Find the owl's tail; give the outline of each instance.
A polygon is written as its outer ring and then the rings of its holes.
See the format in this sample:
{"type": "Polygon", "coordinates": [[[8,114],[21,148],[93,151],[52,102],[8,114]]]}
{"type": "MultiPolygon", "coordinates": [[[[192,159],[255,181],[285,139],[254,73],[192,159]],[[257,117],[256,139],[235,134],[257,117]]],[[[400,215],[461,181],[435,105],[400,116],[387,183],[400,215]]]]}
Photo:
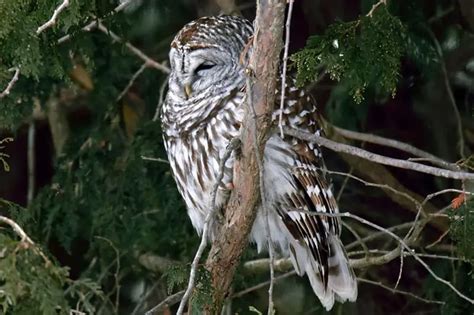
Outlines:
{"type": "Polygon", "coordinates": [[[291,246],[290,255],[294,267],[298,275],[302,276],[306,273],[310,281],[313,290],[320,300],[322,304],[328,311],[333,307],[335,300],[340,302],[351,301],[355,301],[357,297],[357,281],[352,269],[349,265],[347,256],[341,242],[338,237],[330,234],[327,241],[329,246],[328,263],[328,273],[327,286],[324,285],[322,278],[319,272],[318,264],[316,260],[313,256],[309,248],[294,240],[291,241],[290,248],[291,246]]]}

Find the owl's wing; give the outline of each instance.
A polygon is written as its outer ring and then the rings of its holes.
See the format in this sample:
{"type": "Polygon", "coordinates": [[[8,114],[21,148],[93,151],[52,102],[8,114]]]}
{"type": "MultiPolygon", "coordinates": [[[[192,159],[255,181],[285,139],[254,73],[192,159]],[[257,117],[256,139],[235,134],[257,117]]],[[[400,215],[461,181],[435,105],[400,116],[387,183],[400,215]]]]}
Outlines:
{"type": "MultiPolygon", "coordinates": [[[[353,271],[348,265],[348,260],[339,238],[340,232],[340,221],[338,217],[331,217],[323,215],[312,215],[307,212],[332,213],[338,213],[338,207],[335,199],[323,173],[323,164],[320,151],[318,146],[286,135],[284,141],[290,145],[296,159],[294,168],[290,170],[293,181],[291,190],[282,196],[274,205],[288,231],[291,235],[289,244],[291,260],[299,276],[307,273],[314,291],[328,310],[333,306],[334,299],[355,301],[357,295],[357,285],[353,271]]],[[[310,96],[305,95],[303,90],[291,87],[287,89],[282,121],[284,125],[304,130],[314,134],[321,134],[319,127],[316,106],[310,96]]],[[[274,123],[279,123],[279,109],[273,116],[274,123]]]]}

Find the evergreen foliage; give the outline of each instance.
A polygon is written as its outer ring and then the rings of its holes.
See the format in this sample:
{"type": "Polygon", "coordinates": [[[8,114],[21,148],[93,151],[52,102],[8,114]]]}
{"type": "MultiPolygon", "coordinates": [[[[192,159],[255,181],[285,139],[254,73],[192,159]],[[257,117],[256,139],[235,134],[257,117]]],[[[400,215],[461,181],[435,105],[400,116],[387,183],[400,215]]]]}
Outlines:
{"type": "MultiPolygon", "coordinates": [[[[0,313],[5,314],[69,314],[70,308],[70,299],[76,299],[84,304],[84,310],[93,313],[94,309],[91,300],[97,297],[104,298],[99,285],[90,279],[85,278],[74,281],[69,278],[68,268],[59,266],[40,254],[43,249],[28,243],[24,240],[17,240],[17,236],[12,235],[13,231],[0,234],[0,288],[0,313]]],[[[5,200],[0,200],[0,210],[7,210],[11,213],[27,212],[27,210],[5,200]]]]}
{"type": "Polygon", "coordinates": [[[315,79],[316,75],[323,69],[329,73],[331,79],[344,82],[352,95],[355,101],[359,103],[363,100],[363,93],[369,85],[382,93],[389,93],[394,95],[399,75],[401,58],[405,50],[405,43],[404,39],[405,29],[400,20],[388,12],[387,7],[383,5],[373,11],[372,16],[363,16],[358,20],[350,22],[339,22],[329,26],[323,35],[309,37],[306,48],[292,56],[298,72],[297,81],[302,86],[315,79]]]}

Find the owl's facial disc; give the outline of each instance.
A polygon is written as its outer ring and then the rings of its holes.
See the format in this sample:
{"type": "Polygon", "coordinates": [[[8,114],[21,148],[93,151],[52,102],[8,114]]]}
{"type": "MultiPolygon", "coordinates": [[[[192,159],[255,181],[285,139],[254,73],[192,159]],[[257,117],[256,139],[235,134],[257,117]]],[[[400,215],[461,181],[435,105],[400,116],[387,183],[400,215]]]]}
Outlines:
{"type": "Polygon", "coordinates": [[[187,100],[201,94],[211,95],[217,86],[221,85],[224,79],[229,78],[235,70],[233,59],[228,53],[217,47],[207,47],[209,48],[191,49],[171,49],[170,54],[171,65],[173,70],[171,80],[175,82],[173,91],[175,94],[187,100]]]}
{"type": "Polygon", "coordinates": [[[205,78],[207,79],[217,65],[216,63],[206,60],[201,60],[200,58],[196,58],[196,60],[190,60],[189,63],[188,76],[188,80],[184,84],[183,89],[184,87],[184,92],[187,99],[192,97],[193,89],[193,84],[202,79],[205,78]]]}

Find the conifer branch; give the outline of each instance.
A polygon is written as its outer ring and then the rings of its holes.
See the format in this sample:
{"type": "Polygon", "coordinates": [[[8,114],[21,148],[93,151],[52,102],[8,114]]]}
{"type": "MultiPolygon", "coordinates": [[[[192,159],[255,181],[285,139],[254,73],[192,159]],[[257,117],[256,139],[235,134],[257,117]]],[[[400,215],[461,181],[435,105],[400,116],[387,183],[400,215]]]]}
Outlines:
{"type": "Polygon", "coordinates": [[[52,263],[46,256],[37,246],[27,234],[20,226],[20,225],[13,220],[7,217],[3,216],[0,215],[0,222],[1,222],[10,226],[13,230],[20,238],[22,243],[24,243],[27,247],[31,246],[36,253],[43,259],[47,267],[48,266],[54,265],[52,263]]]}
{"type": "MultiPolygon", "coordinates": [[[[121,4],[114,8],[109,15],[109,16],[117,13],[123,10],[131,3],[136,0],[125,0],[121,2],[121,4]]],[[[83,30],[81,31],[85,31],[89,32],[90,31],[97,26],[97,23],[102,20],[100,19],[95,19],[95,20],[89,23],[81,29],[83,30]]],[[[71,34],[67,34],[59,39],[56,43],[60,44],[66,41],[70,40],[70,39],[72,35],[71,34]]]]}

